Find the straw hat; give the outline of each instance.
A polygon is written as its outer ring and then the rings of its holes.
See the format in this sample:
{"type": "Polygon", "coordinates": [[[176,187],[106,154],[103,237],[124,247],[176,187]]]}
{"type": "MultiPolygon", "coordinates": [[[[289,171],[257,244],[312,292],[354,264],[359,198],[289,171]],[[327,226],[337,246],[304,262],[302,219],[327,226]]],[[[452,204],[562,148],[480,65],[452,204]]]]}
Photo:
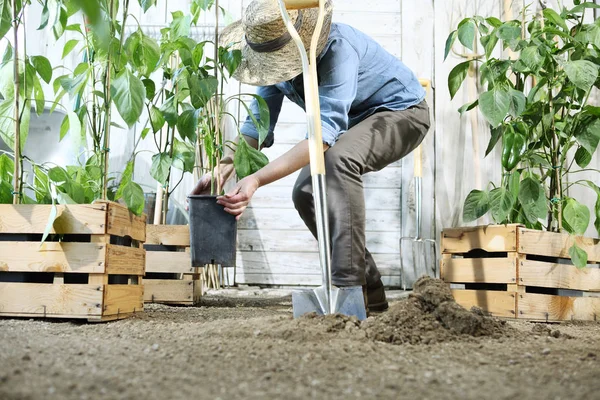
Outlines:
{"type": "MultiPolygon", "coordinates": [[[[302,66],[299,51],[288,32],[281,16],[278,0],[253,0],[248,6],[242,20],[233,23],[226,27],[220,37],[221,46],[232,44],[231,49],[238,49],[242,51],[242,60],[233,77],[243,83],[258,86],[266,86],[289,80],[302,73],[302,66]]],[[[318,8],[300,10],[289,10],[288,12],[308,52],[318,15],[318,8]]],[[[332,6],[331,0],[327,0],[325,6],[325,18],[317,49],[317,56],[323,50],[328,38],[331,24],[332,6]]]]}

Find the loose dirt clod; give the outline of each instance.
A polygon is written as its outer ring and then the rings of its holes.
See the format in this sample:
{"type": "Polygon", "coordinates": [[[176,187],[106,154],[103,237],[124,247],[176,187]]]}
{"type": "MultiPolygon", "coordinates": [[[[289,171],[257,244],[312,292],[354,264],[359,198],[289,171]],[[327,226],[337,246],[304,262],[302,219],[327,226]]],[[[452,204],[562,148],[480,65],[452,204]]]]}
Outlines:
{"type": "Polygon", "coordinates": [[[428,277],[422,277],[414,284],[414,292],[406,301],[395,304],[384,314],[376,318],[369,318],[363,324],[367,337],[373,340],[399,344],[404,343],[416,344],[421,343],[425,344],[453,340],[457,335],[484,336],[499,337],[503,335],[511,335],[512,331],[504,322],[485,315],[478,308],[468,311],[454,301],[451,291],[443,281],[428,277]]]}

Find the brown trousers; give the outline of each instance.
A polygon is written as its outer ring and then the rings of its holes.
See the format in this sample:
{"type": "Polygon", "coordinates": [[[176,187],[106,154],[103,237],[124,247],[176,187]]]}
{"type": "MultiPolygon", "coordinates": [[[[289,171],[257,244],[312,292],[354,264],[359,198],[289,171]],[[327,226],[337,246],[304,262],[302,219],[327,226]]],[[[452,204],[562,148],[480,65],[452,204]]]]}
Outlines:
{"type": "MultiPolygon", "coordinates": [[[[425,101],[417,105],[403,111],[381,111],[367,118],[341,135],[336,144],[325,152],[327,202],[332,252],[332,283],[337,286],[371,285],[377,282],[381,277],[374,260],[366,247],[365,230],[365,206],[362,175],[379,170],[407,155],[419,145],[428,131],[430,124],[429,109],[425,101]]],[[[310,167],[306,166],[302,169],[293,189],[293,201],[300,216],[315,238],[317,237],[310,167]]]]}

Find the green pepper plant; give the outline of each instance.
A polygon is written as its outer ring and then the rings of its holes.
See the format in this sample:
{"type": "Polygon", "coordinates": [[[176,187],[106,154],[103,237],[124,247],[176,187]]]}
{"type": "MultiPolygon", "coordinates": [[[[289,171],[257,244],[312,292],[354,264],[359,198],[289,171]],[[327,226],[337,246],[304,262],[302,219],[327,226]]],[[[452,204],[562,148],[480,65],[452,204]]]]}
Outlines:
{"type": "MultiPolygon", "coordinates": [[[[531,228],[581,235],[588,229],[592,212],[595,216],[594,225],[600,236],[600,170],[587,168],[597,151],[600,140],[600,108],[589,104],[590,94],[594,88],[600,88],[600,19],[585,24],[586,11],[600,6],[591,2],[575,1],[575,7],[557,11],[547,8],[538,14],[528,16],[525,8],[520,20],[502,21],[496,18],[476,16],[462,20],[446,40],[445,57],[450,53],[456,40],[472,52],[467,60],[454,67],[449,75],[448,84],[452,98],[466,79],[469,68],[478,67],[480,83],[484,90],[474,102],[462,106],[458,112],[463,113],[477,107],[491,126],[491,136],[486,155],[498,146],[502,148],[501,164],[503,171],[501,182],[490,184],[489,189],[471,191],[464,202],[463,217],[465,222],[473,221],[488,213],[496,223],[519,223],[531,228]],[[569,194],[569,189],[575,185],[584,185],[598,197],[592,211],[569,194]],[[583,170],[599,176],[594,180],[570,179],[583,170]],[[503,50],[510,50],[516,57],[495,56],[499,43],[503,50]],[[484,49],[478,55],[477,48],[484,49]]],[[[569,251],[575,265],[582,267],[587,264],[587,254],[574,243],[569,251]]]]}

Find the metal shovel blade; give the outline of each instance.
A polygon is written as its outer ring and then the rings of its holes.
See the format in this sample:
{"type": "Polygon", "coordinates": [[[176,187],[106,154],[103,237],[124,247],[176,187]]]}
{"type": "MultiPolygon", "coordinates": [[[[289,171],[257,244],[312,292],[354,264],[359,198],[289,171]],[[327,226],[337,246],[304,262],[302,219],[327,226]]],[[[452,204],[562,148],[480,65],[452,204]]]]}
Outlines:
{"type": "Polygon", "coordinates": [[[318,315],[324,315],[337,313],[349,316],[354,316],[361,320],[367,319],[363,293],[361,286],[344,287],[333,287],[331,292],[332,294],[332,303],[335,307],[330,313],[327,297],[327,291],[326,287],[322,286],[317,288],[304,290],[294,291],[292,295],[293,314],[295,319],[305,314],[314,312],[318,315]]]}

